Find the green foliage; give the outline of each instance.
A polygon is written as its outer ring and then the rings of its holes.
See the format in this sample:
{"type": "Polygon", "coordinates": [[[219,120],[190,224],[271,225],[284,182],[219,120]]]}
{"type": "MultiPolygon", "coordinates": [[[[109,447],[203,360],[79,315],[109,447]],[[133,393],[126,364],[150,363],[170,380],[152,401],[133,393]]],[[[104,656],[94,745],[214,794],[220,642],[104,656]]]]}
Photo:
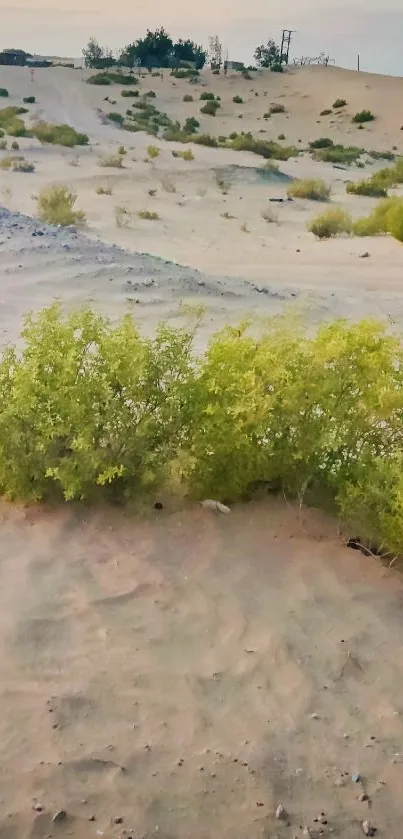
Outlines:
{"type": "Polygon", "coordinates": [[[236,104],[243,104],[243,100],[241,96],[237,95],[233,97],[232,101],[236,104]]]}
{"type": "MultiPolygon", "coordinates": [[[[82,51],[86,67],[94,69],[103,69],[112,66],[116,63],[111,50],[108,48],[103,48],[93,36],[89,41],[87,45],[82,51]]],[[[73,67],[75,65],[67,65],[73,67]]]]}
{"type": "Polygon", "coordinates": [[[192,68],[187,68],[177,68],[172,70],[170,75],[177,79],[191,79],[193,80],[199,78],[199,70],[192,68]]]}
{"type": "Polygon", "coordinates": [[[208,100],[202,108],[200,108],[200,113],[211,116],[215,117],[218,109],[220,108],[220,103],[216,100],[208,100]]]}
{"type": "Polygon", "coordinates": [[[393,152],[385,151],[378,151],[372,150],[368,152],[368,154],[372,159],[377,160],[383,160],[394,161],[396,156],[393,152]]]}
{"type": "Polygon", "coordinates": [[[55,124],[43,122],[37,122],[31,130],[32,135],[36,137],[41,142],[45,144],[51,144],[69,147],[74,147],[78,145],[87,145],[89,141],[88,135],[77,131],[67,124],[55,124]]]}
{"type": "Polygon", "coordinates": [[[139,91],[134,89],[123,89],[121,92],[121,96],[125,98],[133,97],[138,97],[139,95],[139,91]]]}
{"type": "Polygon", "coordinates": [[[121,113],[117,112],[108,112],[107,116],[110,121],[114,122],[119,125],[123,125],[124,121],[124,117],[121,113]]]}
{"type": "Polygon", "coordinates": [[[361,124],[376,120],[374,114],[369,110],[362,110],[361,112],[357,112],[352,119],[352,123],[361,124]]]}
{"type": "Polygon", "coordinates": [[[189,94],[185,94],[183,97],[183,102],[187,102],[187,103],[195,101],[193,99],[193,96],[189,94]]]}
{"type": "Polygon", "coordinates": [[[309,148],[312,150],[330,148],[334,146],[334,141],[329,138],[323,137],[309,143],[309,148]]]}
{"type": "Polygon", "coordinates": [[[381,170],[369,178],[356,182],[349,182],[346,187],[347,193],[351,194],[368,196],[373,197],[387,197],[387,189],[391,184],[391,177],[389,174],[389,170],[381,170]],[[387,172],[386,177],[382,175],[382,172],[387,172]]]}
{"type": "Polygon", "coordinates": [[[277,71],[281,66],[282,58],[280,49],[273,39],[269,39],[268,42],[257,47],[254,54],[254,58],[258,66],[277,71]]]}
{"type": "Polygon", "coordinates": [[[11,144],[11,149],[14,151],[18,151],[20,147],[18,142],[15,139],[11,144]]]}
{"type": "Polygon", "coordinates": [[[189,139],[193,143],[213,148],[218,148],[218,142],[216,138],[208,134],[201,134],[199,135],[195,135],[189,139]]]}
{"type": "Polygon", "coordinates": [[[177,150],[172,151],[172,156],[176,158],[180,158],[184,160],[189,162],[194,160],[194,156],[193,153],[191,149],[187,149],[183,151],[175,151],[177,150]]]}
{"type": "Polygon", "coordinates": [[[363,153],[364,149],[352,146],[350,147],[345,147],[341,145],[333,145],[329,147],[324,147],[314,150],[314,159],[335,164],[343,164],[348,166],[356,162],[363,153]]]}
{"type": "Polygon", "coordinates": [[[197,75],[197,71],[205,65],[206,54],[202,47],[189,39],[185,40],[180,39],[174,43],[171,37],[162,26],[153,32],[148,29],[145,38],[141,38],[125,47],[120,56],[120,62],[129,67],[133,67],[134,62],[138,62],[142,67],[150,68],[154,67],[159,68],[175,66],[172,74],[177,78],[184,78],[197,75]],[[185,75],[179,75],[181,71],[180,65],[188,62],[194,64],[194,68],[184,68],[185,75]]]}
{"type": "Polygon", "coordinates": [[[367,236],[380,235],[388,233],[399,241],[403,241],[403,198],[397,197],[382,199],[369,216],[358,219],[354,225],[354,233],[358,236],[367,236]]]}
{"type": "Polygon", "coordinates": [[[112,188],[110,187],[105,187],[101,185],[96,190],[96,194],[102,196],[111,196],[112,194],[112,188]]]}
{"type": "Polygon", "coordinates": [[[85,223],[85,215],[83,211],[73,209],[77,199],[77,194],[64,185],[59,186],[55,185],[48,187],[41,191],[38,197],[38,203],[39,217],[44,221],[50,224],[66,226],[70,225],[81,224],[85,223]]]}
{"type": "Polygon", "coordinates": [[[320,116],[327,116],[332,114],[332,110],[330,109],[324,109],[324,110],[320,112],[320,116]]]}
{"type": "Polygon", "coordinates": [[[295,198],[303,198],[318,201],[326,201],[329,199],[332,188],[321,179],[304,179],[292,182],[287,189],[287,196],[295,198]]]}
{"type": "Polygon", "coordinates": [[[6,133],[14,137],[26,136],[28,133],[23,120],[19,117],[27,112],[26,108],[14,106],[10,106],[0,109],[0,128],[6,133]]]}
{"type": "Polygon", "coordinates": [[[160,150],[157,146],[153,145],[149,145],[147,148],[147,152],[149,159],[153,159],[157,158],[160,154],[160,150]]]}
{"type": "Polygon", "coordinates": [[[268,141],[254,138],[251,133],[238,134],[228,143],[228,147],[238,151],[249,151],[268,159],[287,160],[291,157],[299,155],[296,147],[284,147],[273,141],[268,141]]]}
{"type": "Polygon", "coordinates": [[[64,317],[57,305],[26,321],[22,351],[10,346],[4,351],[0,365],[0,493],[25,502],[66,500],[122,502],[144,498],[157,488],[170,487],[197,498],[214,497],[229,503],[250,496],[254,486],[263,481],[290,497],[332,500],[336,510],[354,534],[386,551],[403,553],[403,459],[401,449],[403,405],[403,347],[382,325],[369,320],[354,325],[340,320],[321,327],[313,337],[292,320],[273,318],[260,336],[249,334],[247,324],[226,328],[212,338],[204,358],[195,356],[192,331],[160,326],[154,338],[142,338],[130,316],[113,325],[87,308],[64,317]]]}
{"type": "Polygon", "coordinates": [[[339,98],[335,100],[335,101],[333,104],[333,109],[339,109],[344,107],[347,105],[347,101],[345,99],[339,98]]]}
{"type": "Polygon", "coordinates": [[[312,219],[308,226],[308,230],[314,234],[318,239],[326,239],[344,234],[348,234],[352,232],[352,220],[350,214],[341,208],[333,208],[325,211],[312,219]]]}
{"type": "Polygon", "coordinates": [[[184,129],[185,134],[190,135],[196,133],[200,126],[200,125],[199,121],[195,118],[194,117],[190,117],[185,120],[184,126],[183,131],[184,129]]]}
{"type": "Polygon", "coordinates": [[[199,99],[202,101],[211,101],[215,100],[215,94],[213,93],[204,91],[204,92],[201,93],[199,99]]]}
{"type": "Polygon", "coordinates": [[[138,83],[134,76],[130,74],[126,75],[119,72],[101,72],[103,73],[98,73],[91,76],[87,79],[87,83],[90,84],[100,86],[108,86],[113,84],[120,85],[134,85],[138,83]]]}
{"type": "Polygon", "coordinates": [[[4,88],[0,88],[0,97],[4,98],[8,98],[9,94],[9,92],[8,90],[4,88]]]}
{"type": "Polygon", "coordinates": [[[140,210],[137,214],[140,219],[153,221],[154,220],[159,220],[160,218],[157,212],[150,211],[146,210],[140,210]]]}
{"type": "Polygon", "coordinates": [[[33,104],[37,101],[36,100],[35,96],[28,96],[22,99],[25,104],[33,104]]]}
{"type": "Polygon", "coordinates": [[[151,90],[150,90],[144,94],[145,97],[152,98],[156,98],[156,94],[155,91],[151,90]]]}

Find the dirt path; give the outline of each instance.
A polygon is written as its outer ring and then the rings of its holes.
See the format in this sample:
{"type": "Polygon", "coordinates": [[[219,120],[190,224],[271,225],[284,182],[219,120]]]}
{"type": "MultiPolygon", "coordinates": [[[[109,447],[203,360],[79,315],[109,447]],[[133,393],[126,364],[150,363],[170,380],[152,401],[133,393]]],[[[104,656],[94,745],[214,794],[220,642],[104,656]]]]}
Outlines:
{"type": "Polygon", "coordinates": [[[310,514],[302,521],[294,510],[275,504],[243,506],[222,519],[200,508],[184,513],[153,513],[150,521],[136,522],[107,511],[91,514],[67,508],[57,513],[1,508],[0,554],[1,778],[1,839],[60,837],[205,837],[315,837],[320,835],[354,839],[363,835],[362,822],[368,818],[387,839],[401,838],[403,632],[402,621],[403,586],[398,572],[386,570],[376,561],[340,547],[332,525],[310,514]],[[280,801],[289,814],[290,825],[274,816],[280,801]],[[60,809],[67,815],[51,822],[60,809]]]}

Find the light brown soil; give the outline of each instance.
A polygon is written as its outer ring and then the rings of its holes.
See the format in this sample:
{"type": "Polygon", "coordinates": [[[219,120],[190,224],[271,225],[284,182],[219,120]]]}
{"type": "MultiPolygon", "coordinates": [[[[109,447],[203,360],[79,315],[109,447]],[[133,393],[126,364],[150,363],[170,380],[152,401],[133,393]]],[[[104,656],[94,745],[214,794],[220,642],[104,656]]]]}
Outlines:
{"type": "Polygon", "coordinates": [[[353,838],[363,835],[362,822],[368,818],[385,838],[401,839],[403,752],[403,586],[398,572],[341,546],[334,523],[278,503],[241,506],[222,518],[200,507],[180,512],[153,511],[149,520],[132,519],[112,511],[84,512],[71,507],[49,512],[0,508],[0,659],[1,839],[44,839],[48,837],[135,837],[239,839],[302,837],[305,826],[315,835],[353,838]],[[289,814],[290,825],[274,819],[280,801],[289,814]],[[52,817],[62,808],[68,816],[53,824],[52,817]],[[357,771],[363,780],[355,784],[349,776],[357,771]],[[358,798],[367,792],[373,806],[358,798]],[[327,825],[315,822],[322,812],[327,825]]]}

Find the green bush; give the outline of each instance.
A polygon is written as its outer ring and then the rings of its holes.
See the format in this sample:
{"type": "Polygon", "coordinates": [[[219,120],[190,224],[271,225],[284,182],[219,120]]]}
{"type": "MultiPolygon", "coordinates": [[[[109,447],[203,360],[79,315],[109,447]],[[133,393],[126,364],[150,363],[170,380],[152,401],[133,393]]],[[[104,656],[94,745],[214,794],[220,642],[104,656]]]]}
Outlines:
{"type": "Polygon", "coordinates": [[[102,157],[98,160],[98,166],[105,168],[123,168],[123,156],[118,153],[116,154],[112,154],[106,155],[102,157]]]}
{"type": "Polygon", "coordinates": [[[140,210],[137,214],[140,219],[147,220],[159,220],[160,218],[157,212],[145,210],[140,210]]]}
{"type": "Polygon", "coordinates": [[[213,148],[218,148],[218,142],[216,138],[210,135],[206,134],[199,135],[194,135],[188,139],[193,143],[213,148]]]}
{"type": "Polygon", "coordinates": [[[195,101],[193,99],[193,96],[189,94],[185,94],[183,97],[183,102],[187,102],[187,103],[195,101]]]}
{"type": "Polygon", "coordinates": [[[107,86],[112,84],[125,85],[134,85],[138,83],[136,78],[132,75],[127,75],[116,72],[103,72],[97,73],[91,76],[87,80],[88,84],[103,86],[107,86]]]}
{"type": "Polygon", "coordinates": [[[14,151],[18,151],[20,147],[18,142],[15,139],[11,144],[11,149],[14,151]]]}
{"type": "Polygon", "coordinates": [[[385,151],[378,151],[372,150],[368,152],[368,154],[372,159],[377,160],[383,160],[394,161],[396,156],[393,152],[385,151]]]}
{"type": "Polygon", "coordinates": [[[347,193],[351,194],[375,197],[386,197],[388,187],[392,185],[393,177],[391,170],[381,170],[370,178],[355,182],[351,182],[347,184],[346,189],[347,193]],[[386,172],[386,177],[381,174],[386,172]]]}
{"type": "Polygon", "coordinates": [[[380,235],[388,233],[400,241],[403,241],[403,198],[397,197],[382,199],[369,216],[358,219],[354,225],[354,233],[358,236],[369,236],[380,235]]]}
{"type": "Polygon", "coordinates": [[[23,103],[28,104],[33,104],[37,101],[36,100],[35,96],[28,96],[24,98],[23,99],[23,103]]]}
{"type": "Polygon", "coordinates": [[[237,95],[233,97],[232,101],[236,104],[243,104],[243,100],[241,96],[237,95]]]}
{"type": "Polygon", "coordinates": [[[220,107],[220,103],[216,100],[212,101],[208,100],[205,104],[200,110],[201,113],[207,115],[212,116],[216,116],[217,111],[220,107]]]}
{"type": "Polygon", "coordinates": [[[28,133],[23,120],[19,117],[27,112],[27,108],[12,106],[8,106],[0,110],[0,127],[3,131],[11,136],[16,137],[26,136],[28,133]]]}
{"type": "Polygon", "coordinates": [[[139,90],[125,89],[121,91],[121,96],[125,98],[134,97],[138,97],[139,95],[139,90]]]}
{"type": "Polygon", "coordinates": [[[25,321],[22,350],[11,346],[4,351],[0,363],[0,492],[8,498],[26,502],[63,500],[123,502],[148,498],[158,490],[174,491],[180,474],[180,493],[196,498],[216,498],[228,503],[250,497],[255,486],[263,483],[301,501],[330,504],[352,534],[394,555],[403,553],[403,458],[401,450],[403,403],[403,348],[398,338],[390,334],[387,326],[368,320],[355,324],[340,320],[322,326],[313,337],[291,320],[274,318],[260,335],[248,333],[247,323],[227,328],[213,336],[203,358],[194,352],[192,330],[160,326],[154,338],[143,338],[129,315],[114,325],[87,308],[64,317],[56,305],[25,321]]]}
{"type": "Polygon", "coordinates": [[[314,156],[316,160],[327,162],[334,164],[342,164],[348,166],[357,162],[364,150],[360,148],[352,146],[350,147],[345,147],[341,145],[332,145],[331,147],[321,148],[314,150],[314,156]]]}
{"type": "Polygon", "coordinates": [[[147,148],[147,152],[149,159],[153,159],[157,158],[160,154],[160,150],[157,146],[153,145],[149,145],[147,148]]]}
{"type": "Polygon", "coordinates": [[[172,151],[172,156],[176,158],[180,158],[184,160],[189,162],[194,160],[194,156],[192,150],[190,149],[186,149],[188,150],[180,151],[175,151],[177,150],[172,151]]]}
{"type": "Polygon", "coordinates": [[[370,110],[362,110],[361,112],[357,112],[352,119],[352,123],[361,124],[373,121],[375,120],[375,117],[370,110]]]}
{"type": "Polygon", "coordinates": [[[124,117],[121,113],[117,112],[108,112],[107,117],[110,121],[114,122],[119,125],[123,125],[124,121],[124,117]]]}
{"type": "Polygon", "coordinates": [[[9,94],[9,92],[8,90],[4,88],[0,88],[0,97],[4,98],[8,98],[9,94]]]}
{"type": "Polygon", "coordinates": [[[334,146],[334,141],[329,138],[323,137],[309,143],[309,148],[312,150],[330,148],[334,146]]]}
{"type": "Polygon", "coordinates": [[[284,147],[273,141],[268,141],[254,138],[250,133],[242,134],[237,135],[234,139],[229,142],[228,146],[238,151],[249,151],[268,159],[287,160],[293,156],[297,156],[298,152],[295,147],[284,147]]]}
{"type": "Polygon", "coordinates": [[[210,92],[202,92],[200,95],[199,99],[202,101],[211,101],[215,100],[215,94],[210,92]]]}
{"type": "Polygon", "coordinates": [[[353,227],[351,218],[349,213],[339,208],[327,210],[312,219],[308,226],[308,230],[314,234],[318,239],[326,239],[343,234],[347,234],[351,233],[353,227]]]}
{"type": "Polygon", "coordinates": [[[339,98],[335,100],[335,101],[333,104],[333,109],[339,109],[344,107],[347,105],[347,101],[345,99],[339,98]]]}
{"type": "Polygon", "coordinates": [[[156,98],[156,93],[154,91],[150,90],[144,94],[146,97],[151,98],[156,98]]]}
{"type": "Polygon", "coordinates": [[[185,133],[185,134],[190,135],[195,134],[200,126],[200,125],[199,121],[193,117],[191,117],[186,119],[184,125],[183,129],[185,133]]]}
{"type": "Polygon", "coordinates": [[[67,124],[56,124],[40,122],[35,124],[31,130],[32,135],[36,137],[42,144],[51,144],[69,147],[74,147],[78,145],[87,145],[89,141],[88,135],[77,131],[67,124]]]}
{"type": "Polygon", "coordinates": [[[320,116],[325,116],[333,114],[331,109],[324,109],[321,113],[320,111],[320,116]]]}
{"type": "Polygon", "coordinates": [[[330,198],[331,188],[321,179],[305,179],[292,182],[287,189],[287,196],[295,198],[303,198],[318,201],[326,201],[330,198]]]}
{"type": "Polygon", "coordinates": [[[66,226],[70,225],[81,224],[85,223],[85,215],[83,211],[73,209],[77,199],[77,194],[66,186],[59,186],[56,185],[48,187],[41,191],[38,197],[38,203],[39,217],[44,221],[50,224],[66,226]]]}
{"type": "Polygon", "coordinates": [[[186,78],[193,79],[199,77],[199,72],[197,69],[189,68],[178,68],[172,70],[170,75],[177,79],[188,79],[186,78]]]}

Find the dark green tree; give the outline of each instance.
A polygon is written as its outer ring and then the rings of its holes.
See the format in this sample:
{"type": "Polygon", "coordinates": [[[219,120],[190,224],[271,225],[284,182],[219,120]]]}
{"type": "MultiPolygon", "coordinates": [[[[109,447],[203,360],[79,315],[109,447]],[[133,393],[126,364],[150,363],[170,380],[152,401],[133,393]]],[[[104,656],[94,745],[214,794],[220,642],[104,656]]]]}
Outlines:
{"type": "Polygon", "coordinates": [[[146,36],[125,47],[120,58],[120,62],[131,68],[138,62],[140,66],[147,67],[170,67],[173,55],[173,43],[172,39],[162,26],[154,31],[147,30],[146,36]]]}
{"type": "Polygon", "coordinates": [[[173,45],[173,60],[176,65],[180,65],[182,62],[187,63],[194,63],[196,69],[202,69],[206,61],[206,51],[190,39],[184,40],[180,39],[173,45]]]}
{"type": "Polygon", "coordinates": [[[257,47],[254,54],[255,62],[261,67],[269,68],[273,70],[278,70],[282,64],[282,59],[280,49],[273,39],[269,39],[267,43],[257,47]]]}

